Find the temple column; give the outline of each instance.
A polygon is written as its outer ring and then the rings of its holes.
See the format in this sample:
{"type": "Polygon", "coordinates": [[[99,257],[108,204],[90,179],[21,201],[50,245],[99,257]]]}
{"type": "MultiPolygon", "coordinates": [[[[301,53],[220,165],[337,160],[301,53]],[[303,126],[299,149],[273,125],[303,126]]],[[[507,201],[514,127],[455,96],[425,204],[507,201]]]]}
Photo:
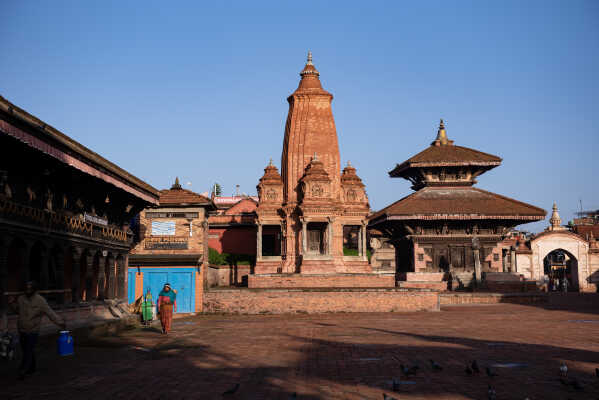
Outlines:
{"type": "Polygon", "coordinates": [[[126,294],[126,282],[125,278],[126,274],[124,267],[124,258],[121,254],[116,259],[116,267],[117,271],[116,276],[116,283],[117,289],[116,298],[120,299],[124,299],[126,294]]]}
{"type": "Polygon", "coordinates": [[[475,267],[475,283],[476,287],[479,287],[481,283],[481,274],[480,251],[480,247],[478,239],[479,238],[473,237],[472,242],[473,255],[474,259],[475,267]]]}
{"type": "Polygon", "coordinates": [[[31,252],[33,245],[32,241],[25,240],[24,242],[23,253],[21,254],[22,268],[22,276],[23,282],[19,282],[22,284],[30,280],[31,279],[30,274],[30,266],[31,252]]]}
{"type": "Polygon", "coordinates": [[[302,224],[302,254],[304,257],[307,253],[307,221],[304,219],[301,220],[302,224]]]}
{"type": "Polygon", "coordinates": [[[106,296],[106,298],[110,299],[114,299],[116,297],[115,292],[115,277],[116,273],[115,268],[115,259],[113,255],[111,255],[108,259],[108,286],[106,296]]]}
{"type": "Polygon", "coordinates": [[[361,253],[362,259],[362,261],[367,261],[368,258],[367,253],[367,241],[366,234],[367,232],[365,223],[362,223],[360,235],[361,241],[361,246],[362,255],[361,253]]]}
{"type": "Polygon", "coordinates": [[[88,302],[92,300],[92,292],[94,260],[94,256],[88,250],[88,254],[86,256],[86,263],[85,286],[85,301],[88,302]]]}
{"type": "Polygon", "coordinates": [[[257,261],[263,260],[262,259],[262,225],[259,221],[257,226],[256,249],[256,257],[257,261]]]}
{"type": "Polygon", "coordinates": [[[0,316],[7,306],[7,300],[5,294],[7,290],[8,282],[8,267],[7,263],[8,251],[8,242],[4,241],[0,238],[0,316]]]}
{"type": "Polygon", "coordinates": [[[44,290],[49,289],[49,274],[50,252],[44,242],[44,249],[40,251],[40,276],[39,289],[44,290]]]}
{"type": "Polygon", "coordinates": [[[327,247],[326,252],[327,250],[327,255],[332,255],[332,251],[333,247],[332,243],[333,241],[333,231],[334,233],[333,227],[334,219],[330,218],[327,225],[328,233],[327,247]]]}
{"type": "MultiPolygon", "coordinates": [[[[56,288],[59,290],[64,290],[65,286],[64,281],[64,253],[61,251],[54,257],[55,269],[56,288]]],[[[59,304],[63,304],[65,301],[65,293],[61,291],[56,298],[59,304]]]]}
{"type": "Polygon", "coordinates": [[[73,248],[72,253],[72,267],[71,300],[73,303],[77,303],[81,301],[81,278],[80,274],[81,270],[81,250],[77,248],[73,248]]]}
{"type": "Polygon", "coordinates": [[[105,276],[106,269],[106,265],[107,257],[102,254],[99,258],[99,265],[97,278],[98,296],[97,295],[98,300],[105,300],[105,294],[106,274],[105,276]]]}
{"type": "Polygon", "coordinates": [[[510,246],[511,260],[511,264],[509,270],[509,272],[515,273],[517,272],[516,253],[515,248],[513,245],[511,248],[510,246]]]}

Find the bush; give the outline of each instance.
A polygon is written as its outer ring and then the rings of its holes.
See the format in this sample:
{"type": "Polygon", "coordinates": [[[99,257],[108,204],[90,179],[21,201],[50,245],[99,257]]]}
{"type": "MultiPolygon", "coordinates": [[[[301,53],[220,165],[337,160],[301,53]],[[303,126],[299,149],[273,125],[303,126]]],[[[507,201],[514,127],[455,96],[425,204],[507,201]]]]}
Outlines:
{"type": "MultiPolygon", "coordinates": [[[[344,257],[345,256],[359,256],[359,252],[358,249],[353,249],[344,247],[343,250],[344,257]]],[[[367,249],[367,257],[369,261],[370,261],[372,253],[370,249],[367,249]]]]}
{"type": "Polygon", "coordinates": [[[247,254],[237,254],[219,253],[216,249],[209,247],[209,263],[213,265],[255,265],[255,256],[247,254]]]}

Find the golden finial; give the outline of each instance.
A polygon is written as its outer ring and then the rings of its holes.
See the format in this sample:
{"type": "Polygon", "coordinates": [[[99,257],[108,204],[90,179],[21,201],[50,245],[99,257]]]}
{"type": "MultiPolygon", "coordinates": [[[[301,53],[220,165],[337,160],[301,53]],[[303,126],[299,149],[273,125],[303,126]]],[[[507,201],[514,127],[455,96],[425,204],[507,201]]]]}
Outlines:
{"type": "Polygon", "coordinates": [[[175,183],[172,185],[171,190],[178,189],[182,189],[182,188],[179,181],[178,177],[176,177],[175,183]]]}
{"type": "Polygon", "coordinates": [[[271,157],[268,165],[270,166],[273,166],[273,161],[271,157]]]}
{"type": "Polygon", "coordinates": [[[352,167],[351,163],[348,159],[347,163],[347,167],[352,167]]]}
{"type": "Polygon", "coordinates": [[[312,55],[311,51],[308,51],[307,60],[306,66],[307,65],[313,65],[312,59],[312,55]]]}
{"type": "Polygon", "coordinates": [[[445,145],[448,144],[448,139],[446,133],[443,119],[440,119],[440,122],[438,130],[438,134],[436,139],[441,145],[445,145]]]}

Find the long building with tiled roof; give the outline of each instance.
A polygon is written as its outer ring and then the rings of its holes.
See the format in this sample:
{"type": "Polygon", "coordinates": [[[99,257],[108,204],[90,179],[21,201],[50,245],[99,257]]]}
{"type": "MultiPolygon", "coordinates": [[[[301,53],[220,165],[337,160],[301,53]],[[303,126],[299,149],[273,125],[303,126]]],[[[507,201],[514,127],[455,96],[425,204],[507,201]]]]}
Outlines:
{"type": "MultiPolygon", "coordinates": [[[[437,136],[428,148],[398,165],[388,173],[393,178],[400,177],[411,181],[412,187],[416,191],[369,216],[369,227],[382,232],[395,243],[399,278],[414,282],[423,281],[438,281],[437,288],[443,288],[448,285],[442,281],[451,281],[450,287],[469,286],[475,282],[481,283],[483,276],[492,273],[505,273],[516,272],[515,267],[505,261],[505,251],[497,245],[509,230],[519,224],[543,220],[546,214],[545,210],[529,204],[474,187],[477,177],[487,171],[500,165],[502,161],[500,157],[465,147],[455,146],[453,141],[448,139],[444,124],[441,120],[437,136]]],[[[421,282],[403,285],[425,285],[421,282]]]]}

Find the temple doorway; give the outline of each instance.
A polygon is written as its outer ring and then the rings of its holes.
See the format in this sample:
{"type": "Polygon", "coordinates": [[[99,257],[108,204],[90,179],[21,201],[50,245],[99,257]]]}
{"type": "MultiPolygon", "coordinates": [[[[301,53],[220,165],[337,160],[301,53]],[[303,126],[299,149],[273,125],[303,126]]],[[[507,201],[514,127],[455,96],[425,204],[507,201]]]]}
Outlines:
{"type": "Polygon", "coordinates": [[[328,247],[327,244],[327,235],[326,233],[328,225],[326,222],[309,222],[307,225],[307,251],[309,254],[326,255],[328,247]]]}
{"type": "Polygon", "coordinates": [[[549,286],[551,290],[558,291],[564,290],[564,284],[566,287],[567,291],[578,291],[578,260],[569,252],[562,249],[555,249],[547,254],[543,260],[544,274],[549,277],[550,282],[549,286]]]}

